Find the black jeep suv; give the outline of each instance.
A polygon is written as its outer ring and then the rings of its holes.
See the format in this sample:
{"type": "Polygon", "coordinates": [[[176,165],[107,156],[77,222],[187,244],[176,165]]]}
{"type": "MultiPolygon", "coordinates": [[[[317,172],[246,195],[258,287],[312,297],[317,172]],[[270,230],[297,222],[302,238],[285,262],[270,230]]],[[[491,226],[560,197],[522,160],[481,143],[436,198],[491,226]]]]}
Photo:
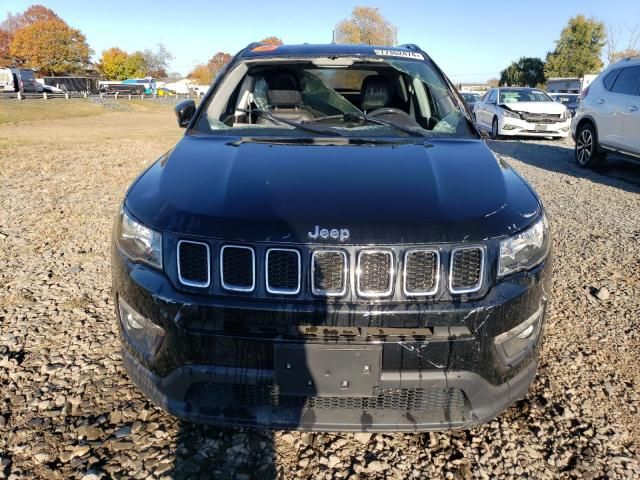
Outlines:
{"type": "Polygon", "coordinates": [[[341,45],[268,46],[254,43],[237,54],[218,76],[198,108],[189,99],[176,107],[179,125],[187,128],[183,140],[151,166],[130,186],[115,224],[113,247],[113,288],[122,339],[124,364],[133,382],[158,405],[182,419],[228,425],[252,425],[278,429],[399,431],[462,428],[489,420],[525,394],[536,373],[538,351],[549,294],[551,268],[549,228],[542,204],[530,186],[505,163],[493,155],[475,128],[460,96],[436,64],[415,45],[388,47],[341,45]]]}

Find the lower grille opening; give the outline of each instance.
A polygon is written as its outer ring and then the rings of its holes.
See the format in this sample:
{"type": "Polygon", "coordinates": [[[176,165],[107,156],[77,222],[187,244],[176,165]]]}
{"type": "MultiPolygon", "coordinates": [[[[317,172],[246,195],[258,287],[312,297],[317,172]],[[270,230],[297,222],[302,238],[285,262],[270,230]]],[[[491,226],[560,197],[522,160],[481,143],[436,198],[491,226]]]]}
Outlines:
{"type": "Polygon", "coordinates": [[[187,394],[187,398],[190,403],[203,407],[216,408],[239,407],[249,408],[254,407],[275,407],[327,409],[389,410],[419,412],[461,410],[465,409],[465,396],[462,390],[455,388],[392,388],[383,390],[375,397],[328,397],[280,395],[277,386],[264,385],[231,384],[212,382],[199,382],[192,385],[187,394]]]}
{"type": "Polygon", "coordinates": [[[460,248],[453,251],[452,256],[450,274],[450,289],[452,293],[466,293],[476,291],[481,288],[483,263],[483,250],[479,247],[471,247],[469,248],[460,248]]]}

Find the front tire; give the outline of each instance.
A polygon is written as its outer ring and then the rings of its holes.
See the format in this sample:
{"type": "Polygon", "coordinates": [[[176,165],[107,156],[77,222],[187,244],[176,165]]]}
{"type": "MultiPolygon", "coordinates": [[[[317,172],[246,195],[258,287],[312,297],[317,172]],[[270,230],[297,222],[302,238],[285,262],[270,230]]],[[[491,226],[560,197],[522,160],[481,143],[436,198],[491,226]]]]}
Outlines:
{"type": "Polygon", "coordinates": [[[497,117],[494,116],[493,120],[492,121],[491,135],[491,139],[495,140],[499,139],[499,125],[497,117]]]}
{"type": "Polygon", "coordinates": [[[586,123],[580,126],[576,135],[575,150],[575,160],[578,166],[585,168],[597,168],[601,166],[605,159],[605,154],[598,151],[597,137],[594,126],[589,123],[586,123]]]}

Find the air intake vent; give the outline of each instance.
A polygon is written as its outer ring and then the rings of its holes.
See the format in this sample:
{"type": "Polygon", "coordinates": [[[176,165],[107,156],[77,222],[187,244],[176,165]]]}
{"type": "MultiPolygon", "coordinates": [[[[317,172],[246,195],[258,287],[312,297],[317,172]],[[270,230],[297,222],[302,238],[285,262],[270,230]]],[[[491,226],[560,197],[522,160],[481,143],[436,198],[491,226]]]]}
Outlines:
{"type": "Polygon", "coordinates": [[[297,294],[300,290],[300,254],[297,250],[291,249],[279,249],[275,248],[267,251],[266,256],[266,288],[269,293],[276,294],[297,294]]]}
{"type": "Polygon", "coordinates": [[[438,289],[439,277],[439,253],[437,250],[429,249],[420,250],[416,249],[405,252],[404,267],[404,293],[409,296],[423,296],[432,295],[436,293],[438,289]]]}
{"type": "Polygon", "coordinates": [[[453,250],[450,269],[450,276],[449,280],[451,293],[459,294],[475,292],[481,288],[483,276],[484,256],[484,250],[480,247],[471,247],[467,248],[458,248],[453,250]]]}
{"type": "Polygon", "coordinates": [[[313,252],[312,257],[312,271],[311,275],[312,283],[312,291],[314,295],[329,296],[341,296],[346,293],[347,261],[347,257],[345,252],[340,250],[318,250],[313,252]]]}
{"type": "Polygon", "coordinates": [[[177,247],[178,253],[178,276],[181,283],[188,286],[207,288],[210,284],[210,258],[209,247],[206,243],[182,240],[180,240],[177,247]]]}
{"type": "Polygon", "coordinates": [[[223,288],[231,291],[250,292],[254,290],[255,286],[255,256],[254,251],[251,247],[237,246],[227,246],[222,247],[220,255],[220,260],[221,282],[223,288]]]}
{"type": "Polygon", "coordinates": [[[359,295],[365,297],[375,297],[388,296],[393,291],[393,256],[390,251],[382,250],[364,250],[359,253],[358,257],[357,286],[359,295]]]}

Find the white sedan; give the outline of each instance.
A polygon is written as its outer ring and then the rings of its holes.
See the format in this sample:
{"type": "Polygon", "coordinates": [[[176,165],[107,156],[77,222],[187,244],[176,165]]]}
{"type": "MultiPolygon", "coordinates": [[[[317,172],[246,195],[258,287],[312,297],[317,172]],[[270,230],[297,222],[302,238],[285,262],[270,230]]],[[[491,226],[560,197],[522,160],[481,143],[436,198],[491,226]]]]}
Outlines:
{"type": "Polygon", "coordinates": [[[563,138],[568,136],[570,129],[571,115],[568,109],[563,104],[556,102],[545,92],[536,88],[514,87],[491,88],[476,104],[474,114],[477,126],[481,129],[490,132],[491,138],[495,139],[501,136],[523,136],[563,138]]]}

